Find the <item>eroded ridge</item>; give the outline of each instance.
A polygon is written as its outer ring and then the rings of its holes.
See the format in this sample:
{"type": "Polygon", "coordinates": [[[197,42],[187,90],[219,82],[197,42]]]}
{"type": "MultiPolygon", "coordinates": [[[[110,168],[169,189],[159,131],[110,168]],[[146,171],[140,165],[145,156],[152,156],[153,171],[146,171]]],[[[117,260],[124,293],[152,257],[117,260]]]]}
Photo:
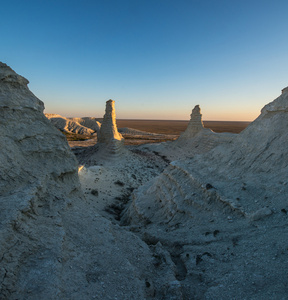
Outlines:
{"type": "Polygon", "coordinates": [[[86,135],[94,135],[99,134],[100,129],[101,125],[101,119],[91,117],[77,118],[66,118],[60,115],[56,114],[45,114],[45,115],[50,121],[54,126],[63,132],[79,134],[86,135]]]}
{"type": "Polygon", "coordinates": [[[27,88],[28,80],[17,74],[4,63],[0,63],[0,115],[1,119],[0,130],[1,142],[0,161],[1,165],[0,174],[0,204],[1,208],[0,217],[0,283],[0,299],[21,299],[28,298],[27,291],[31,289],[34,299],[43,297],[49,293],[53,298],[59,289],[57,275],[50,277],[50,285],[46,285],[43,275],[47,272],[51,274],[59,274],[59,266],[56,262],[61,250],[61,241],[66,234],[55,225],[63,226],[59,212],[66,210],[75,198],[81,199],[82,195],[77,173],[78,169],[77,160],[71,152],[65,137],[55,128],[51,124],[43,114],[44,104],[27,88]],[[35,274],[43,274],[39,276],[35,274]]]}
{"type": "MultiPolygon", "coordinates": [[[[180,206],[185,206],[185,212],[189,211],[187,196],[190,200],[190,203],[194,205],[193,194],[198,195],[201,205],[209,209],[209,199],[215,199],[230,206],[235,211],[241,212],[244,216],[249,217],[266,206],[266,213],[272,213],[272,207],[280,203],[271,204],[271,191],[281,182],[281,191],[287,193],[285,174],[288,168],[288,162],[283,153],[287,152],[288,142],[287,130],[288,122],[287,110],[288,104],[288,93],[286,88],[278,98],[264,107],[259,117],[229,143],[221,144],[202,155],[198,154],[178,162],[174,162],[158,177],[135,196],[134,206],[140,205],[138,211],[146,211],[151,216],[146,206],[147,201],[136,200],[143,198],[142,194],[153,203],[161,203],[158,208],[167,212],[163,214],[168,216],[184,210],[180,206]],[[251,182],[257,187],[251,194],[251,182]],[[216,188],[206,188],[207,184],[212,186],[216,188]]],[[[282,199],[282,194],[278,196],[282,199]]]]}
{"type": "MultiPolygon", "coordinates": [[[[140,233],[145,240],[151,243],[158,240],[169,249],[173,241],[181,251],[180,257],[186,270],[179,279],[182,288],[193,290],[192,286],[184,283],[193,282],[199,287],[205,287],[196,298],[210,299],[243,298],[259,299],[269,295],[270,298],[285,297],[285,277],[287,266],[286,258],[287,254],[286,240],[288,220],[287,216],[288,210],[287,206],[288,188],[287,176],[288,170],[288,91],[286,87],[280,96],[263,108],[259,117],[242,132],[226,143],[222,143],[206,152],[193,155],[171,163],[160,175],[134,192],[132,203],[124,214],[123,222],[133,228],[138,225],[140,233]]],[[[192,140],[199,138],[204,130],[201,130],[192,140]]],[[[189,295],[197,295],[198,291],[194,289],[189,295]]]]}

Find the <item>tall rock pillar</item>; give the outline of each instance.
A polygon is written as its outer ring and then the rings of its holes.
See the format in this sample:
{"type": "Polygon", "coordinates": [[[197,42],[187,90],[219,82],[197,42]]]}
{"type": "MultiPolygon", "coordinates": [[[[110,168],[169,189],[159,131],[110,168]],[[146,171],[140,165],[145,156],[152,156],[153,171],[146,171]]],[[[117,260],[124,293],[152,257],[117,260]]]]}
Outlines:
{"type": "Polygon", "coordinates": [[[93,149],[87,150],[80,159],[81,163],[82,163],[88,166],[94,165],[98,165],[104,163],[106,164],[110,162],[113,163],[119,158],[126,152],[124,145],[124,139],[122,135],[118,131],[116,123],[115,102],[111,99],[106,102],[106,106],[105,113],[99,133],[97,137],[97,143],[93,149]]]}
{"type": "Polygon", "coordinates": [[[202,120],[202,116],[201,112],[200,107],[199,105],[196,105],[192,111],[191,115],[190,116],[190,121],[185,132],[181,134],[180,138],[192,138],[202,130],[204,129],[204,126],[202,120]]]}
{"type": "Polygon", "coordinates": [[[114,101],[110,99],[106,103],[106,107],[105,114],[103,118],[102,126],[101,126],[98,138],[98,142],[108,144],[114,141],[122,141],[123,139],[122,135],[119,133],[117,128],[116,121],[115,105],[115,101],[114,101]]]}

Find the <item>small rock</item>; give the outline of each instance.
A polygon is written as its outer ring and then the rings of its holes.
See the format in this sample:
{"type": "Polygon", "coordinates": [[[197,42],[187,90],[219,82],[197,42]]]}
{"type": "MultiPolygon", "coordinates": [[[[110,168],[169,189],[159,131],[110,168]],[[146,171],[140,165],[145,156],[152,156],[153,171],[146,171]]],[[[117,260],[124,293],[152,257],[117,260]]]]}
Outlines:
{"type": "Polygon", "coordinates": [[[250,219],[253,221],[259,220],[264,218],[272,214],[273,212],[270,208],[266,207],[265,207],[263,208],[262,208],[258,210],[254,213],[250,215],[250,219]]]}
{"type": "Polygon", "coordinates": [[[206,183],[206,190],[208,190],[214,188],[209,182],[207,185],[206,183]]]}

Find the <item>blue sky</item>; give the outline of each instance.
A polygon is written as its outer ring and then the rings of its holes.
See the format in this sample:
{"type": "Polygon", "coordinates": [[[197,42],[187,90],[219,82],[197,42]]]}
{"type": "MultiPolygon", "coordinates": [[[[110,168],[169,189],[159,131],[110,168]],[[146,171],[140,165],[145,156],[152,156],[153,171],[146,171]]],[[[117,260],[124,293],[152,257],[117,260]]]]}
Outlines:
{"type": "Polygon", "coordinates": [[[288,37],[287,0],[174,0],[112,0],[92,1],[84,0],[14,1],[1,2],[0,32],[1,36],[0,59],[30,81],[29,87],[32,92],[45,103],[46,113],[58,113],[65,116],[88,116],[103,117],[106,101],[111,98],[116,101],[117,118],[166,119],[189,119],[192,108],[198,103],[201,107],[204,120],[252,120],[256,118],[265,104],[275,99],[288,84],[288,37]]]}

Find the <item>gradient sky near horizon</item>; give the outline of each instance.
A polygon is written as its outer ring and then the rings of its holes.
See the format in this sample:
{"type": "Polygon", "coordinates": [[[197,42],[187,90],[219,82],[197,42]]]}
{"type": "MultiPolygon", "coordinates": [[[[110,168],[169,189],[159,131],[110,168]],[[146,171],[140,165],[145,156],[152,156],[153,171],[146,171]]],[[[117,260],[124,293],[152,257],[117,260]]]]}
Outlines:
{"type": "Polygon", "coordinates": [[[251,121],[259,115],[261,108],[281,94],[281,89],[288,85],[288,37],[287,0],[103,0],[72,0],[26,1],[13,0],[1,2],[0,31],[1,35],[0,60],[30,81],[29,87],[32,92],[45,103],[45,113],[57,113],[67,117],[86,116],[102,117],[105,111],[105,101],[112,99],[116,101],[116,110],[117,118],[138,119],[165,119],[188,120],[193,107],[198,103],[201,108],[204,120],[218,120],[251,121]]]}

